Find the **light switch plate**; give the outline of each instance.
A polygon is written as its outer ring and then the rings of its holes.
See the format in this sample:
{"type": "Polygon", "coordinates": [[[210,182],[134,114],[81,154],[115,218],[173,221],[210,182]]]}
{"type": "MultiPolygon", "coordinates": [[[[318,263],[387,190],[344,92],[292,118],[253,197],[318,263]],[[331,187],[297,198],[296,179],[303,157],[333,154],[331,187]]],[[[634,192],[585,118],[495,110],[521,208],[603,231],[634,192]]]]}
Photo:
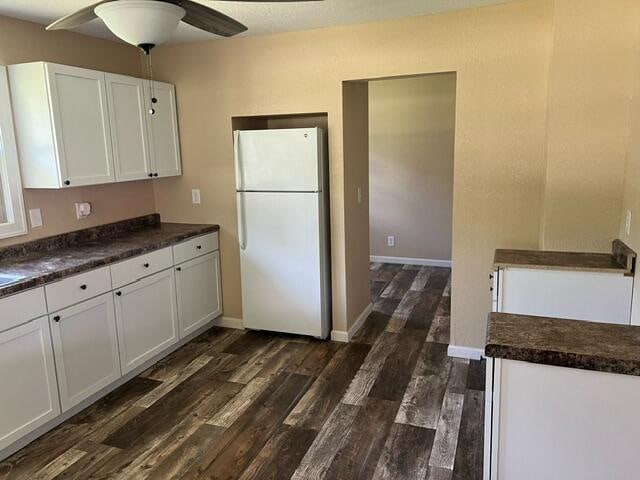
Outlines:
{"type": "Polygon", "coordinates": [[[38,209],[30,209],[29,212],[31,227],[34,228],[42,227],[43,225],[41,210],[42,209],[36,208],[38,209]]]}
{"type": "Polygon", "coordinates": [[[396,246],[395,245],[395,236],[391,235],[387,237],[387,246],[392,247],[396,246]]]}
{"type": "Polygon", "coordinates": [[[200,190],[198,189],[192,189],[192,203],[195,204],[201,204],[201,199],[200,190]]]}

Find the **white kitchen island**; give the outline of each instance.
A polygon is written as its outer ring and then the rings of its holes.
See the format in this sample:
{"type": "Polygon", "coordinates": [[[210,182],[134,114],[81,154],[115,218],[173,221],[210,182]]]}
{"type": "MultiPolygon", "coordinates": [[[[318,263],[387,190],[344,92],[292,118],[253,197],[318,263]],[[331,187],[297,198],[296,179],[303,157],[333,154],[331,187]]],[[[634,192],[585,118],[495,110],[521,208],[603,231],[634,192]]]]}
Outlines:
{"type": "Polygon", "coordinates": [[[640,457],[637,446],[640,426],[640,327],[498,313],[489,316],[486,350],[487,362],[487,385],[485,421],[485,480],[611,480],[640,478],[640,457]]]}
{"type": "Polygon", "coordinates": [[[493,272],[490,276],[493,306],[492,311],[499,312],[624,324],[630,324],[636,254],[619,240],[613,240],[611,253],[565,252],[538,250],[517,250],[499,249],[495,252],[493,272]]]}

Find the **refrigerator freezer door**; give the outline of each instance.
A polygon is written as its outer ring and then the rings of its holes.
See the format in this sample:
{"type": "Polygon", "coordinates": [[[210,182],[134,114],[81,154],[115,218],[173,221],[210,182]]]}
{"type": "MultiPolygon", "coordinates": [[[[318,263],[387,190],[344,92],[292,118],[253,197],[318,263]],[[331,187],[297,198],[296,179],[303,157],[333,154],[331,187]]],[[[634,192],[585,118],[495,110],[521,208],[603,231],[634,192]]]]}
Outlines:
{"type": "Polygon", "coordinates": [[[308,129],[292,129],[249,131],[235,131],[236,184],[237,190],[246,191],[279,191],[312,192],[322,190],[322,181],[321,154],[323,146],[322,131],[316,128],[308,129]]]}
{"type": "Polygon", "coordinates": [[[294,333],[319,337],[326,334],[323,330],[323,317],[326,313],[323,303],[323,271],[321,267],[321,239],[320,207],[321,195],[311,193],[241,193],[244,209],[239,211],[239,220],[244,226],[244,248],[241,252],[243,322],[246,328],[294,333]]]}

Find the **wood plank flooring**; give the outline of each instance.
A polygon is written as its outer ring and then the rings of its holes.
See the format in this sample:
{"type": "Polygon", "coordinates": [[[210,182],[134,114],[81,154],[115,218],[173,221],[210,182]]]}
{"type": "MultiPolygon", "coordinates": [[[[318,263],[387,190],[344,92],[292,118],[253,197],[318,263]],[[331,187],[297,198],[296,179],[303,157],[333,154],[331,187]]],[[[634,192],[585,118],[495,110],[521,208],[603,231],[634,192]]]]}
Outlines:
{"type": "Polygon", "coordinates": [[[482,478],[483,435],[484,363],[447,358],[450,309],[450,269],[373,263],[371,267],[371,288],[374,310],[352,343],[340,344],[294,336],[214,328],[6,460],[0,463],[0,479],[229,479],[254,480],[363,479],[473,480],[482,478]]]}

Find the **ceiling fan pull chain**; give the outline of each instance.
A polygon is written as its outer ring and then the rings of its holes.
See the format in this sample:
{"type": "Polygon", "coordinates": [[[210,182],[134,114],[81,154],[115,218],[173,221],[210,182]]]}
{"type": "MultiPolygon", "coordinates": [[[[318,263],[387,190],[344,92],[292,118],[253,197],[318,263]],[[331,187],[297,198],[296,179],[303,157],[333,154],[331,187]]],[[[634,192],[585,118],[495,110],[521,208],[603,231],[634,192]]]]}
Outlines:
{"type": "Polygon", "coordinates": [[[151,55],[150,53],[146,55],[147,61],[147,69],[149,82],[150,98],[151,104],[149,110],[149,114],[154,115],[155,113],[155,109],[154,104],[157,103],[157,99],[155,98],[154,91],[153,69],[152,64],[151,55]]]}

